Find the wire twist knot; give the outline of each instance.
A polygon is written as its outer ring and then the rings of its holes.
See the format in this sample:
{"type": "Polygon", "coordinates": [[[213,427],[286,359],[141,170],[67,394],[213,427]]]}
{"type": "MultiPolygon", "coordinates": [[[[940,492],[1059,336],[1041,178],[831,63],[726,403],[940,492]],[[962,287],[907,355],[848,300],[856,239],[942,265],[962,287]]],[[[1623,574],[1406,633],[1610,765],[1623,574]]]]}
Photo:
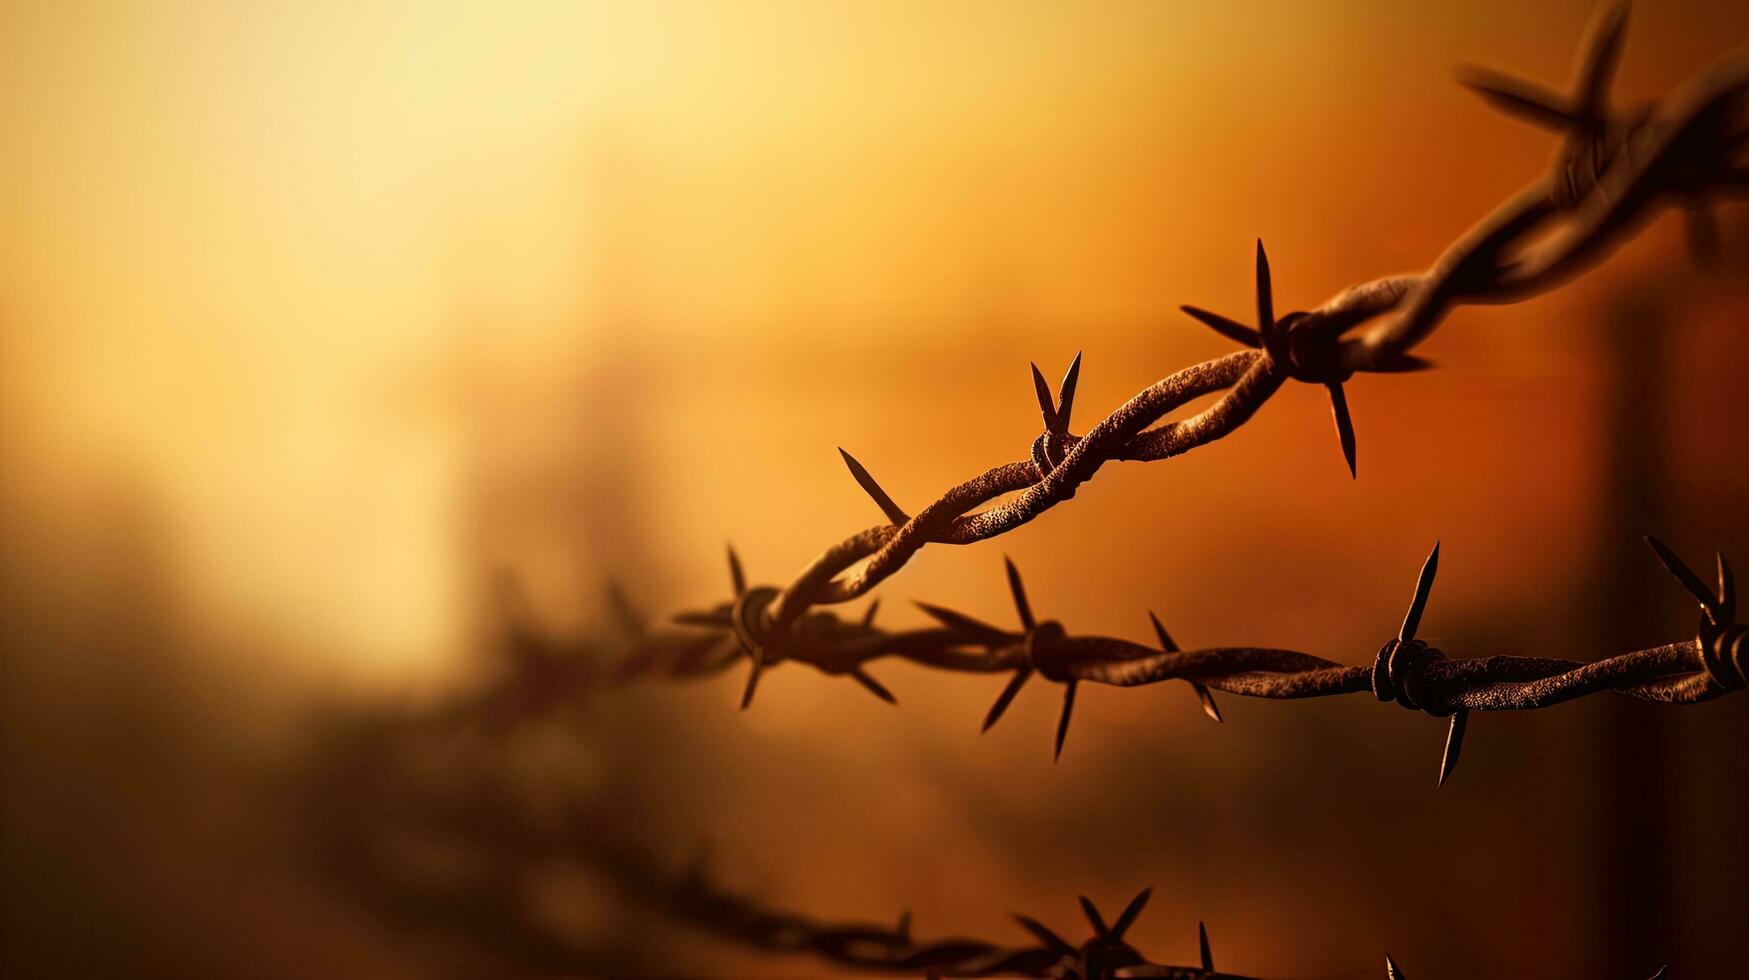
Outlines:
{"type": "Polygon", "coordinates": [[[1429,665],[1448,659],[1443,653],[1420,640],[1392,637],[1382,645],[1374,661],[1371,677],[1372,692],[1380,702],[1395,702],[1413,710],[1421,710],[1435,717],[1445,717],[1454,713],[1454,708],[1439,704],[1436,693],[1428,690],[1425,672],[1429,665]]]}

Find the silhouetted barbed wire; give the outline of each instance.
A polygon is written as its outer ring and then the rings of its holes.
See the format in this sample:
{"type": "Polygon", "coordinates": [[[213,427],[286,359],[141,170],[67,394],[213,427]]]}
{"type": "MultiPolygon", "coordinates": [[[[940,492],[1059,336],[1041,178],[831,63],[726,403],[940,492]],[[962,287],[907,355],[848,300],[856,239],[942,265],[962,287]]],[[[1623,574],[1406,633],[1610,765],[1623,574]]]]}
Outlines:
{"type": "MultiPolygon", "coordinates": [[[[1341,447],[1352,474],[1356,468],[1356,438],[1342,385],[1358,372],[1416,371],[1429,366],[1411,352],[1455,305],[1514,302],[1552,287],[1597,260],[1668,202],[1687,205],[1695,242],[1713,241],[1711,205],[1749,191],[1749,50],[1740,49],[1692,77],[1659,103],[1628,109],[1610,107],[1607,96],[1623,44],[1627,8],[1606,4],[1594,19],[1577,59],[1572,95],[1560,95],[1490,72],[1467,70],[1463,81],[1495,106],[1563,135],[1550,168],[1461,237],[1424,274],[1383,278],[1348,289],[1314,310],[1276,315],[1269,261],[1259,241],[1255,262],[1256,326],[1188,305],[1185,313],[1249,348],[1175,372],[1135,396],[1080,436],[1069,431],[1082,357],[1072,361],[1055,396],[1035,364],[1031,375],[1044,427],[1025,460],[998,466],[955,487],[913,514],[901,507],[858,460],[840,448],[846,467],[888,520],[829,547],[786,586],[750,585],[731,548],[732,601],[674,619],[706,634],[640,643],[617,674],[711,675],[746,657],[752,663],[740,703],[749,706],[765,668],[788,659],[851,678],[887,702],[896,699],[866,668],[875,659],[891,656],[944,670],[1015,673],[984,723],[988,729],[1034,672],[1065,686],[1058,754],[1081,680],[1131,687],[1175,678],[1189,681],[1217,720],[1210,689],[1263,698],[1298,698],[1370,691],[1380,699],[1451,719],[1441,782],[1457,760],[1469,711],[1538,708],[1606,690],[1669,703],[1695,703],[1744,686],[1741,632],[1731,633],[1727,573],[1721,556],[1720,597],[1701,600],[1708,613],[1699,638],[1588,663],[1529,657],[1494,657],[1453,661],[1414,637],[1436,561],[1430,558],[1409,617],[1368,666],[1348,666],[1296,651],[1241,647],[1180,651],[1155,620],[1159,650],[1107,637],[1069,636],[1058,623],[1035,623],[1012,565],[1009,572],[1023,631],[1004,631],[935,605],[922,606],[943,628],[889,633],[873,627],[874,604],[856,623],[814,608],[856,599],[893,574],[928,543],[966,544],[1010,532],[1067,499],[1108,461],[1167,459],[1232,433],[1289,379],[1327,388],[1341,447]],[[1193,399],[1219,393],[1216,403],[1190,418],[1154,424],[1193,399]]],[[[1706,590],[1660,546],[1659,555],[1697,597],[1706,590]]]]}

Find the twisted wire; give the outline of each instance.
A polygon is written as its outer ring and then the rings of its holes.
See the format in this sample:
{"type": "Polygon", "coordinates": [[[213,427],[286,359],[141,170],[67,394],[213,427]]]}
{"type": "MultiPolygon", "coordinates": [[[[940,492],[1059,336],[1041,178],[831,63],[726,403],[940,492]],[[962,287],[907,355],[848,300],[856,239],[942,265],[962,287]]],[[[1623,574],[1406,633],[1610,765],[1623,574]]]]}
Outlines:
{"type": "Polygon", "coordinates": [[[1357,472],[1355,432],[1343,385],[1358,373],[1417,371],[1430,366],[1411,352],[1458,305],[1514,303],[1556,287],[1602,259],[1664,207],[1681,205],[1689,216],[1692,241],[1703,259],[1717,237],[1712,207],[1749,190],[1749,49],[1740,48],[1698,73],[1654,105],[1613,108],[1607,98],[1625,36],[1626,6],[1604,6],[1580,47],[1572,95],[1561,95],[1497,74],[1470,69],[1463,81],[1493,106],[1561,135],[1560,148],[1545,171],[1463,234],[1422,273],[1384,277],[1350,287],[1313,309],[1276,316],[1269,261],[1259,241],[1255,265],[1257,326],[1188,305],[1184,312],[1249,349],[1178,370],[1137,394],[1079,436],[1068,428],[1082,359],[1077,354],[1054,399],[1035,364],[1031,372],[1044,426],[1023,460],[991,467],[909,515],[880,487],[865,467],[841,449],[854,478],[876,502],[889,523],[868,527],[828,547],[780,590],[761,615],[774,627],[793,623],[812,607],[855,600],[897,572],[928,544],[966,544],[1008,533],[1068,499],[1108,461],[1162,461],[1219,439],[1241,426],[1288,380],[1326,387],[1342,452],[1352,474],[1357,472]],[[1166,415],[1197,399],[1220,393],[1216,402],[1188,418],[1161,422],[1166,415]]]}
{"type": "Polygon", "coordinates": [[[1243,646],[1180,649],[1157,617],[1149,613],[1157,643],[1147,645],[1116,637],[1072,634],[1056,621],[1037,619],[1017,566],[1006,561],[1006,572],[1020,627],[1007,630],[937,604],[916,604],[939,625],[923,629],[887,631],[875,625],[875,603],[858,620],[843,620],[829,610],[812,610],[792,627],[776,628],[752,615],[777,595],[775,587],[748,587],[731,550],[732,584],[744,589],[732,602],[674,617],[680,629],[642,632],[608,676],[619,684],[644,677],[690,678],[714,675],[756,651],[742,701],[747,704],[763,671],[783,662],[804,663],[828,675],[848,676],[887,702],[898,698],[868,670],[876,660],[895,660],[953,672],[1012,674],[982,722],[985,731],[995,724],[1034,674],[1064,687],[1064,701],[1056,732],[1055,753],[1061,755],[1080,682],[1135,688],[1179,679],[1190,684],[1210,718],[1221,719],[1212,691],[1279,701],[1369,693],[1379,701],[1451,720],[1438,778],[1442,785],[1458,763],[1470,711],[1536,710],[1605,691],[1668,704],[1698,704],[1744,689],[1749,630],[1736,623],[1735,579],[1722,553],[1717,556],[1717,586],[1708,586],[1661,541],[1647,537],[1656,557],[1701,605],[1696,637],[1587,662],[1542,657],[1500,656],[1454,659],[1416,637],[1438,571],[1438,544],[1421,567],[1403,623],[1366,665],[1349,665],[1297,650],[1243,646]]]}

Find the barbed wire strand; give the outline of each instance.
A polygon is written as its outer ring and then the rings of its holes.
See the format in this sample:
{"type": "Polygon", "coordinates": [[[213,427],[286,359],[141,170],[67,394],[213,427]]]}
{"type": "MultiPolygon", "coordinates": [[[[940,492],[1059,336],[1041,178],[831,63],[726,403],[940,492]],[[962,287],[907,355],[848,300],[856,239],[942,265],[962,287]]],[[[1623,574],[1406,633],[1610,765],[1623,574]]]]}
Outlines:
{"type": "MultiPolygon", "coordinates": [[[[618,673],[634,677],[662,664],[680,674],[716,673],[745,658],[751,663],[740,702],[748,708],[764,670],[787,659],[846,676],[887,702],[897,698],[865,669],[870,660],[891,656],[939,669],[1015,673],[984,721],[987,730],[1035,672],[1066,687],[1056,746],[1060,756],[1079,681],[1133,686],[1186,679],[1218,721],[1211,690],[1262,698],[1299,698],[1371,691],[1377,698],[1451,719],[1440,782],[1458,761],[1469,711],[1540,708],[1607,689],[1666,703],[1695,703],[1743,686],[1741,632],[1716,621],[1722,600],[1713,602],[1701,637],[1586,664],[1544,658],[1496,657],[1452,661],[1414,637],[1437,562],[1430,556],[1404,628],[1364,667],[1347,666],[1295,651],[1247,647],[1180,651],[1156,622],[1160,650],[1104,637],[1070,637],[1055,623],[1035,623],[1012,564],[1008,571],[1023,629],[1002,631],[940,606],[921,604],[943,629],[889,633],[873,628],[874,603],[856,623],[817,608],[862,597],[930,544],[966,544],[1008,533],[1069,498],[1107,462],[1165,460],[1231,434],[1290,379],[1327,389],[1340,447],[1351,474],[1357,473],[1357,439],[1343,387],[1355,374],[1423,370],[1430,365],[1411,351],[1457,304],[1512,303],[1550,289],[1597,262],[1666,204],[1680,204],[1700,227],[1691,241],[1715,240],[1711,206],[1749,193],[1749,48],[1739,48],[1690,78],[1659,102],[1623,110],[1607,99],[1625,37],[1626,5],[1607,4],[1594,17],[1577,56],[1570,94],[1560,95],[1494,72],[1466,68],[1459,78],[1492,106],[1561,134],[1560,147],[1546,171],[1466,232],[1422,274],[1381,278],[1352,287],[1312,310],[1277,315],[1269,258],[1259,240],[1254,262],[1255,326],[1189,305],[1184,313],[1248,348],[1176,371],[1130,399],[1079,436],[1069,429],[1083,359],[1076,354],[1054,396],[1035,363],[1031,375],[1043,426],[1026,459],[990,468],[909,514],[847,450],[838,450],[853,478],[888,520],[834,543],[785,586],[751,585],[731,547],[732,602],[675,617],[675,622],[710,632],[666,651],[643,642],[618,673]],[[1214,404],[1187,418],[1161,422],[1166,415],[1200,397],[1220,393],[1214,404]]],[[[1697,582],[1659,545],[1659,555],[1692,593],[1697,582]]]]}
{"type": "MultiPolygon", "coordinates": [[[[705,849],[680,870],[612,831],[602,812],[586,803],[555,813],[521,804],[501,765],[458,769],[452,745],[456,730],[443,712],[377,716],[336,731],[317,765],[309,796],[319,865],[389,920],[470,939],[476,948],[545,974],[597,973],[627,951],[590,949],[526,907],[535,882],[551,881],[553,870],[586,867],[637,904],[719,940],[766,953],[808,956],[845,970],[936,978],[1006,976],[1087,980],[1164,977],[1173,980],[1255,980],[1216,968],[1206,923],[1198,923],[1199,961],[1193,965],[1161,964],[1142,953],[1128,938],[1154,891],[1144,887],[1109,921],[1090,896],[1077,897],[1089,931],[1079,943],[1026,913],[1011,916],[1030,942],[1006,942],[964,937],[918,938],[909,910],[887,923],[830,920],[773,906],[718,884],[705,849]],[[400,757],[407,751],[430,751],[437,746],[445,761],[438,779],[419,779],[400,757]]],[[[1405,980],[1404,974],[1387,953],[1386,977],[1405,980]]],[[[518,720],[526,725],[553,715],[532,709],[518,720]]],[[[504,749],[511,738],[489,743],[504,749]]]]}

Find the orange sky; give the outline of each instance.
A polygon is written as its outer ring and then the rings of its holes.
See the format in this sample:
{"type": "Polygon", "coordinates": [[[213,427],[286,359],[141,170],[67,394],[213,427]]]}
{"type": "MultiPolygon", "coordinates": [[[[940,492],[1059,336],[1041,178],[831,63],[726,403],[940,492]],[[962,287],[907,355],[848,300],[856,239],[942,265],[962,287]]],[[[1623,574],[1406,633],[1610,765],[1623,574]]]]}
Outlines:
{"type": "MultiPolygon", "coordinates": [[[[1082,350],[1081,419],[1228,345],[1175,312],[1179,303],[1248,310],[1252,239],[1268,242],[1281,310],[1307,307],[1349,283],[1420,266],[1548,160],[1548,136],[1490,112],[1451,79],[1466,60],[1560,83],[1591,1],[1216,3],[34,3],[0,5],[0,498],[31,586],[64,601],[140,585],[225,670],[381,689],[445,674],[474,655],[492,575],[515,570],[555,628],[589,622],[610,573],[653,611],[721,599],[723,540],[737,541],[755,580],[782,580],[829,543],[878,520],[834,451],[851,449],[908,509],[988,465],[1023,457],[1038,427],[1026,362],[1055,377],[1082,350]],[[116,532],[117,514],[138,515],[147,534],[116,532]]],[[[1037,608],[1079,630],[1145,639],[1151,607],[1184,643],[1274,643],[1360,663],[1399,618],[1416,566],[1436,538],[1446,555],[1428,627],[1457,651],[1533,653],[1564,640],[1597,549],[1606,324],[1623,295],[1656,292],[1682,267],[1681,227],[1666,219],[1583,280],[1521,306],[1460,311],[1423,349],[1440,371],[1352,383],[1362,479],[1347,479],[1321,392],[1292,384],[1232,438],[1166,464],[1112,466],[1071,503],[998,543],[928,550],[881,590],[891,622],[910,621],[902,598],[932,598],[1007,622],[1001,555],[1025,568],[1037,608]],[[1235,589],[1298,600],[1235,608],[1235,589]]],[[[776,813],[801,825],[785,855],[740,854],[786,904],[854,914],[914,900],[934,932],[1005,929],[1005,905],[967,911],[929,863],[959,860],[964,894],[1067,903],[1082,872],[1127,897],[1132,867],[1103,844],[1147,821],[1070,807],[1143,730],[1189,783],[1250,812],[1283,805],[1243,773],[1320,767],[1372,736],[1391,780],[1431,775],[1440,726],[1334,706],[1332,728],[1301,742],[1276,705],[1231,708],[1228,742],[1207,741],[1186,692],[1085,692],[1068,763],[1044,774],[1053,698],[1030,690],[998,733],[973,741],[989,681],[889,669],[905,715],[800,669],[763,680],[757,712],[733,713],[731,683],[652,695],[731,772],[674,794],[752,837],[776,813]],[[1036,872],[1004,865],[991,823],[1089,858],[1036,872]],[[836,821],[877,807],[892,816],[848,849],[836,821]],[[863,868],[916,845],[918,861],[864,878],[814,871],[863,868]],[[898,774],[880,786],[831,782],[858,763],[898,774]],[[974,782],[962,806],[940,815],[956,779],[974,782]]],[[[1145,935],[1188,955],[1197,914],[1220,914],[1251,969],[1284,974],[1332,916],[1356,930],[1323,946],[1366,952],[1418,920],[1314,857],[1275,876],[1220,877],[1212,855],[1249,842],[1217,826],[1200,849],[1160,846],[1138,861],[1203,890],[1159,895],[1145,935]],[[1331,893],[1321,921],[1280,922],[1331,893]]],[[[1686,379],[1669,415],[1679,541],[1742,544],[1749,473],[1717,465],[1748,421],[1728,366],[1741,363],[1741,284],[1687,281],[1698,298],[1670,345],[1686,379]]],[[[1638,5],[1618,91],[1624,100],[1656,93],[1749,36],[1749,7],[1688,0],[1638,5]]],[[[1585,757],[1591,730],[1537,717],[1472,740],[1465,763],[1527,793],[1543,752],[1585,757]]],[[[1583,820],[1592,785],[1582,773],[1536,821],[1583,820]]],[[[1392,788],[1414,834],[1436,820],[1431,800],[1392,788]]],[[[1552,859],[1556,879],[1590,860],[1577,838],[1552,859]]],[[[1372,798],[1351,796],[1312,816],[1339,825],[1372,798]]],[[[1538,964],[1587,938],[1568,917],[1538,964]]],[[[1504,820],[1472,796],[1465,815],[1504,820]]]]}

